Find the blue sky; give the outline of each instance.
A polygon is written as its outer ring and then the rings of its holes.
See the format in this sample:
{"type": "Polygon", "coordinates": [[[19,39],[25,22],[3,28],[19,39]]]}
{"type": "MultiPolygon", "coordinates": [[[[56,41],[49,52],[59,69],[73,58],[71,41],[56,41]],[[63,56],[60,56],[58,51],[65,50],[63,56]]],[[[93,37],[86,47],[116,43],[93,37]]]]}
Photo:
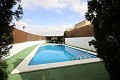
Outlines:
{"type": "Polygon", "coordinates": [[[42,35],[50,36],[55,35],[63,35],[63,33],[66,29],[67,28],[73,27],[75,24],[81,21],[85,20],[84,15],[84,14],[87,10],[87,0],[22,0],[21,5],[22,5],[24,14],[22,20],[21,20],[18,22],[16,22],[17,28],[23,30],[23,28],[21,27],[25,26],[25,27],[24,31],[35,34],[42,35]]]}

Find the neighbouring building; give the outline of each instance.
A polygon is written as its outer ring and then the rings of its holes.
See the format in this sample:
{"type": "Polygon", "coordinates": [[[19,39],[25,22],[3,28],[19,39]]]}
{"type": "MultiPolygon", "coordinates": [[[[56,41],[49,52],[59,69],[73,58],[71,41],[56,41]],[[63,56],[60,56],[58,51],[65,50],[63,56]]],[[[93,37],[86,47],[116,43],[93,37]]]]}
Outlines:
{"type": "Polygon", "coordinates": [[[63,38],[64,40],[63,36],[46,36],[46,38],[47,42],[52,43],[63,43],[63,38]]]}
{"type": "Polygon", "coordinates": [[[93,27],[93,26],[89,21],[85,20],[83,21],[78,23],[74,25],[75,26],[71,28],[66,30],[66,36],[67,38],[72,37],[87,37],[94,36],[93,27]]]}

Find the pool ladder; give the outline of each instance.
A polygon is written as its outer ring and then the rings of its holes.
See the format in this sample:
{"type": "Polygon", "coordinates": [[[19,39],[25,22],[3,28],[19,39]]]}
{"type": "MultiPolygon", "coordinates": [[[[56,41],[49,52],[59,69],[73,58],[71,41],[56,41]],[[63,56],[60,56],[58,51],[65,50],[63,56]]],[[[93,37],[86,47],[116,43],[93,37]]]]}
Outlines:
{"type": "Polygon", "coordinates": [[[87,59],[91,58],[88,56],[82,55],[78,55],[80,56],[76,57],[76,60],[87,59]]]}
{"type": "MultiPolygon", "coordinates": [[[[78,60],[85,59],[89,59],[90,57],[86,55],[86,56],[82,54],[81,54],[78,56],[73,58],[72,60],[78,60]]],[[[83,51],[86,53],[87,53],[87,51],[83,51]]]]}

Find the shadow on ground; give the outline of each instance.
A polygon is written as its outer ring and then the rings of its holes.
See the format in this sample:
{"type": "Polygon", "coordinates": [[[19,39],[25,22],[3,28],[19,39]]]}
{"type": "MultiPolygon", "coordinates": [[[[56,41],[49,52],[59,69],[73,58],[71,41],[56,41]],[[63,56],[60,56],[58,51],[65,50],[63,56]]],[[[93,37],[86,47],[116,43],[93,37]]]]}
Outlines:
{"type": "MultiPolygon", "coordinates": [[[[103,63],[99,62],[98,63],[94,63],[79,65],[72,66],[59,68],[49,69],[47,70],[35,71],[24,73],[11,75],[9,76],[9,80],[109,80],[109,79],[108,75],[104,67],[103,63]]],[[[21,62],[21,59],[18,59],[17,61],[12,64],[15,66],[19,63],[20,60],[21,62]]],[[[24,68],[24,67],[25,66],[21,67],[24,68]]]]}

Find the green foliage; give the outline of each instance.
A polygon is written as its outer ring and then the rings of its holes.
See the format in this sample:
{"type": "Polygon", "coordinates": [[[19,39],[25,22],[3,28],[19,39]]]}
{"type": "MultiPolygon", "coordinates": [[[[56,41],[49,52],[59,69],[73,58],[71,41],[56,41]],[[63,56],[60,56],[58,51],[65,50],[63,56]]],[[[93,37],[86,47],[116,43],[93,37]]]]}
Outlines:
{"type": "Polygon", "coordinates": [[[8,66],[6,62],[4,61],[0,61],[0,80],[7,80],[8,76],[7,75],[7,68],[8,66]]]}
{"type": "Polygon", "coordinates": [[[64,36],[63,34],[64,38],[68,37],[66,35],[67,31],[68,30],[64,31],[64,36]]]}
{"type": "Polygon", "coordinates": [[[3,57],[8,54],[10,49],[11,49],[12,45],[11,45],[13,42],[13,36],[12,32],[13,30],[13,26],[15,26],[13,22],[12,21],[13,19],[20,20],[22,17],[23,11],[22,13],[22,8],[19,3],[21,1],[19,0],[0,0],[0,64],[1,62],[0,67],[1,65],[0,72],[0,80],[6,80],[7,78],[6,69],[7,67],[1,66],[7,64],[3,62],[3,57]],[[15,7],[16,9],[13,8],[15,7]]]}
{"type": "Polygon", "coordinates": [[[97,51],[98,55],[98,57],[100,57],[103,61],[105,64],[106,69],[108,72],[110,76],[110,79],[113,80],[119,80],[120,72],[120,19],[119,21],[120,17],[120,0],[92,0],[88,1],[88,10],[86,14],[86,19],[90,21],[91,21],[94,26],[93,31],[94,29],[94,38],[96,39],[91,41],[88,43],[93,44],[97,51]]]}
{"type": "Polygon", "coordinates": [[[65,42],[65,38],[67,38],[67,34],[66,36],[67,31],[68,30],[64,31],[63,40],[64,44],[65,42]]]}

